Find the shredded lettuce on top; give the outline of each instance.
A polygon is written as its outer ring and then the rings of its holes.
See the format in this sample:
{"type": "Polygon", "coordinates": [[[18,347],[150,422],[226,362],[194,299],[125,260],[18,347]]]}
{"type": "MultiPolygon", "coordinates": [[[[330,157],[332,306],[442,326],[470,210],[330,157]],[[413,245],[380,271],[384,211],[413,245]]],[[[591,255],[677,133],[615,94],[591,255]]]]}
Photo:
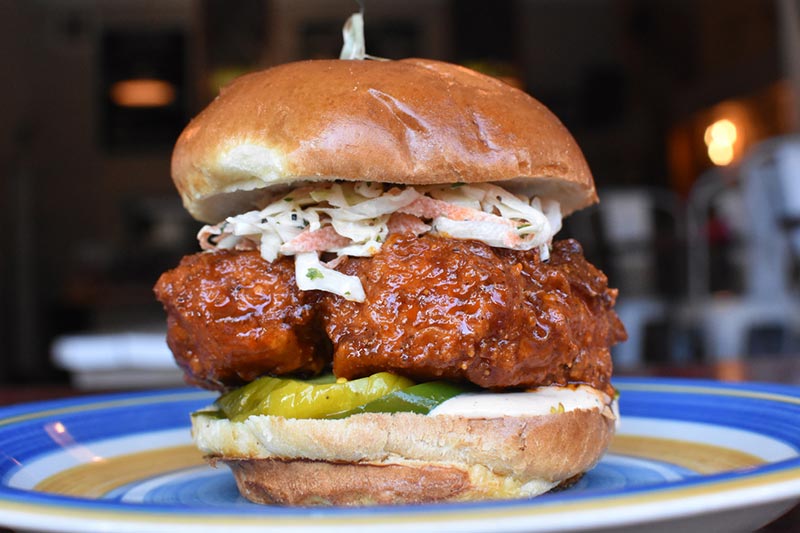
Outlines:
{"type": "Polygon", "coordinates": [[[228,218],[220,224],[204,226],[197,236],[203,249],[258,249],[264,259],[271,262],[280,256],[294,256],[297,285],[302,290],[324,290],[354,301],[364,301],[365,295],[359,279],[334,270],[337,259],[325,264],[320,259],[320,253],[334,253],[338,256],[368,257],[376,254],[391,231],[410,231],[418,235],[428,233],[458,239],[479,240],[491,246],[520,250],[538,249],[542,261],[549,259],[549,246],[562,224],[560,205],[555,201],[514,194],[496,185],[486,183],[404,187],[365,182],[335,182],[316,184],[295,189],[271,201],[264,208],[228,218]]]}

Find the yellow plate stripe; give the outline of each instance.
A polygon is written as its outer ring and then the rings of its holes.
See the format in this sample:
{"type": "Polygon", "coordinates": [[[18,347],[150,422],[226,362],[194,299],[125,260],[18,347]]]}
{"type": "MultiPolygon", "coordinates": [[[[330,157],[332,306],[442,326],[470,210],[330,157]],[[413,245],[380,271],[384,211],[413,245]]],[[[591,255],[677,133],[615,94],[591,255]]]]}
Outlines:
{"type": "Polygon", "coordinates": [[[201,453],[192,445],[184,445],[129,454],[87,463],[62,471],[41,481],[34,490],[70,496],[78,496],[90,498],[100,498],[118,488],[131,483],[167,473],[204,464],[201,453]]]}
{"type": "Polygon", "coordinates": [[[616,435],[608,451],[615,454],[664,462],[683,467],[701,474],[713,474],[767,464],[764,460],[751,454],[727,448],[700,443],[690,442],[673,439],[624,435],[616,435]]]}

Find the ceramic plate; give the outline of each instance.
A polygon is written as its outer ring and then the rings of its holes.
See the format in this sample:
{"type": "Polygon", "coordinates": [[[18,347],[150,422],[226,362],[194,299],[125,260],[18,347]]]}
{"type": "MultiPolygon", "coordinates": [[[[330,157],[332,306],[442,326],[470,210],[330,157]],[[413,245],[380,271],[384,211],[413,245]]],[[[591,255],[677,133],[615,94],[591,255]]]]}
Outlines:
{"type": "Polygon", "coordinates": [[[800,501],[800,388],[758,384],[724,384],[706,381],[639,379],[618,379],[622,422],[610,451],[599,464],[571,489],[528,500],[363,508],[286,508],[254,505],[240,498],[229,470],[208,468],[190,444],[188,413],[212,402],[212,394],[188,389],[92,397],[14,406],[0,410],[0,526],[41,531],[173,531],[181,527],[197,532],[376,530],[388,531],[556,531],[591,530],[710,531],[753,530],[779,516],[800,501]]]}

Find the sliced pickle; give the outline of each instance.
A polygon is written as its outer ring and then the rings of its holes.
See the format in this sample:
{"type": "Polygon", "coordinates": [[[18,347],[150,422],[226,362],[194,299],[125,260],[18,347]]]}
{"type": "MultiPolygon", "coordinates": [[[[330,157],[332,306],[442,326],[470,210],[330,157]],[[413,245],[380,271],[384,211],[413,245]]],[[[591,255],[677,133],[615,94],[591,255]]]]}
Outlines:
{"type": "Polygon", "coordinates": [[[394,392],[414,386],[414,381],[384,371],[367,377],[349,381],[338,381],[333,378],[316,378],[314,382],[270,377],[262,377],[240,388],[224,394],[216,402],[217,407],[232,421],[240,422],[252,415],[271,415],[289,418],[330,418],[342,414],[394,392]]]}
{"type": "Polygon", "coordinates": [[[401,390],[394,391],[384,396],[345,412],[328,416],[328,418],[342,418],[361,413],[378,413],[411,412],[419,414],[426,414],[445,401],[471,389],[444,381],[435,381],[415,385],[401,390]]]}

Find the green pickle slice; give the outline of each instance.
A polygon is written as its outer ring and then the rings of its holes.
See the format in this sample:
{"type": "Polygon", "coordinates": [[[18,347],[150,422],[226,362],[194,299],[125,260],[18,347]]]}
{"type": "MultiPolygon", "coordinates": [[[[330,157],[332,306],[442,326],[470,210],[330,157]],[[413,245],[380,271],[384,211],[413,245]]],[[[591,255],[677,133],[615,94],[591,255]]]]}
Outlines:
{"type": "Polygon", "coordinates": [[[329,416],[328,418],[344,418],[353,414],[368,413],[412,412],[419,414],[427,414],[441,403],[468,390],[464,387],[444,381],[435,381],[414,385],[404,389],[395,391],[372,401],[345,412],[329,416]]]}
{"type": "Polygon", "coordinates": [[[332,377],[305,381],[268,377],[262,377],[240,388],[224,394],[216,402],[217,407],[232,421],[240,422],[252,415],[271,415],[289,418],[327,418],[353,409],[395,391],[410,387],[414,384],[411,380],[386,372],[380,372],[364,378],[339,382],[332,377]]]}
{"type": "Polygon", "coordinates": [[[268,415],[305,419],[342,418],[361,413],[373,413],[410,412],[425,414],[444,401],[466,391],[465,387],[442,381],[415,384],[409,379],[386,372],[380,372],[367,377],[353,380],[338,380],[332,375],[324,376],[305,381],[271,377],[262,377],[240,388],[226,393],[216,401],[216,406],[224,416],[235,422],[241,422],[253,415],[268,415]]]}

